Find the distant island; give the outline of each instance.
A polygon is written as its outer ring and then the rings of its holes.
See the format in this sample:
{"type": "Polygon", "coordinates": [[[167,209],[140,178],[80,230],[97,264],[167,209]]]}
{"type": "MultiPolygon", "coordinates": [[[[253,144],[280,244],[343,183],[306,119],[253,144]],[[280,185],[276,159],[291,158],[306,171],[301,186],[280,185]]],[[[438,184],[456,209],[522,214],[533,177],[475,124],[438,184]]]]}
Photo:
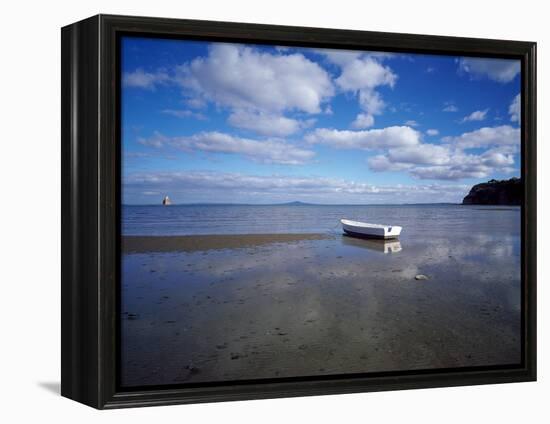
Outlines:
{"type": "Polygon", "coordinates": [[[478,184],[472,187],[468,195],[463,200],[462,204],[469,205],[521,205],[522,197],[522,186],[520,178],[512,178],[508,180],[497,180],[493,179],[485,183],[478,184]]]}
{"type": "Polygon", "coordinates": [[[315,204],[308,203],[299,201],[291,201],[293,202],[288,202],[279,204],[277,205],[284,206],[315,206],[315,204]]]}

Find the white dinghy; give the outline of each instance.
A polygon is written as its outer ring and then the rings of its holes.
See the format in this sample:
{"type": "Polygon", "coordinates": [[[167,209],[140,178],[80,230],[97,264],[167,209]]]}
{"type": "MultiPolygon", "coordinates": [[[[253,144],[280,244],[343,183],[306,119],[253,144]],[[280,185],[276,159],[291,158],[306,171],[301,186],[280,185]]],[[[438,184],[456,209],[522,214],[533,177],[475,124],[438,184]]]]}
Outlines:
{"type": "Polygon", "coordinates": [[[340,219],[345,233],[351,236],[382,239],[395,239],[399,237],[402,227],[398,226],[394,226],[368,223],[361,222],[344,219],[340,219]]]}

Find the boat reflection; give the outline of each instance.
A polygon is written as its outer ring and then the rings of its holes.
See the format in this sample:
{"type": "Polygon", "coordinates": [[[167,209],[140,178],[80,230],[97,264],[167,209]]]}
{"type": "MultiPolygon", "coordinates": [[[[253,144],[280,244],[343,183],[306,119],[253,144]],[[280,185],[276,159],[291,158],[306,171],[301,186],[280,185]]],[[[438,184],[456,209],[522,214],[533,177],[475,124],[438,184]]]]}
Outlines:
{"type": "Polygon", "coordinates": [[[390,240],[378,239],[374,239],[358,238],[350,236],[343,234],[342,237],[342,241],[344,245],[358,247],[385,253],[396,253],[402,251],[402,246],[400,241],[395,239],[390,240]]]}

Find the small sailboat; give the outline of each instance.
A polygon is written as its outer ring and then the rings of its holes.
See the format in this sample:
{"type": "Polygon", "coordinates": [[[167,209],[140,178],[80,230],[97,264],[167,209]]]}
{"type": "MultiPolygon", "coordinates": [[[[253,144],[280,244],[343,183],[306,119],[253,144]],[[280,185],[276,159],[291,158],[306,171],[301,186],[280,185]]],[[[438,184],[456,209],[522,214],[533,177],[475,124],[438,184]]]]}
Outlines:
{"type": "Polygon", "coordinates": [[[172,203],[169,197],[167,196],[165,196],[162,202],[162,205],[167,206],[167,205],[171,205],[172,203]]]}
{"type": "Polygon", "coordinates": [[[343,227],[343,231],[347,234],[351,236],[367,238],[388,239],[395,239],[399,237],[402,227],[398,226],[366,223],[362,222],[349,220],[345,219],[341,219],[341,223],[343,227]]]}

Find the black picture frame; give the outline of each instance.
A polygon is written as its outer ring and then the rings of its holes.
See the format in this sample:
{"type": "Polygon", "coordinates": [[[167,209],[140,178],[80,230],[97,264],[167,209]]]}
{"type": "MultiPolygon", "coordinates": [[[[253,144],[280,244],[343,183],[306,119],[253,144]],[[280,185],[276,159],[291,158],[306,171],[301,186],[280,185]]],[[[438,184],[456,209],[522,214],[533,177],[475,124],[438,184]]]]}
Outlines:
{"type": "Polygon", "coordinates": [[[62,194],[62,358],[61,395],[98,409],[344,393],[467,385],[535,381],[536,377],[536,42],[479,39],[251,24],[105,15],[98,15],[62,28],[62,90],[61,94],[62,194]],[[149,37],[179,38],[314,47],[510,58],[521,60],[521,140],[522,182],[524,189],[522,212],[522,363],[517,367],[492,367],[340,376],[282,379],[266,381],[194,385],[183,387],[122,390],[117,383],[118,308],[120,268],[120,194],[121,161],[119,105],[120,100],[119,41],[122,34],[139,34],[149,37]]]}

